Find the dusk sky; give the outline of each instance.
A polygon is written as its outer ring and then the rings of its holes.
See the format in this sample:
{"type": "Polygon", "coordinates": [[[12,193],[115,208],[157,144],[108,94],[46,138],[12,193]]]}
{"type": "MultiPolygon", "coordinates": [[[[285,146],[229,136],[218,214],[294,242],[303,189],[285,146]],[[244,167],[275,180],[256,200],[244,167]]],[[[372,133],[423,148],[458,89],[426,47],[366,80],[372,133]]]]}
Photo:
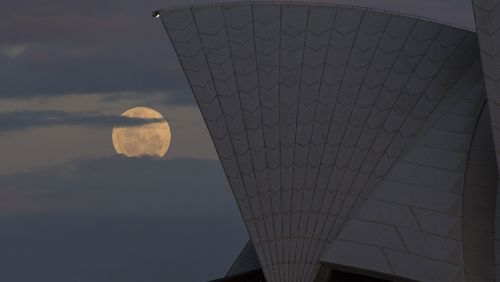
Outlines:
{"type": "Polygon", "coordinates": [[[0,281],[62,281],[203,281],[222,277],[248,239],[245,228],[201,116],[161,23],[151,17],[151,12],[162,6],[163,1],[38,1],[3,1],[0,11],[0,149],[2,157],[0,161],[0,281]],[[119,115],[127,109],[138,106],[151,107],[159,112],[169,121],[172,132],[172,143],[166,156],[160,160],[149,158],[127,158],[115,155],[111,139],[112,126],[120,123],[119,115]]]}
{"type": "MultiPolygon", "coordinates": [[[[166,5],[169,0],[117,1],[88,0],[84,1],[52,0],[48,1],[19,0],[2,2],[0,10],[0,78],[0,281],[30,282],[201,281],[222,277],[249,238],[207,130],[162,24],[151,17],[151,12],[166,5]],[[128,121],[118,118],[124,111],[137,106],[151,107],[161,113],[169,121],[172,132],[172,143],[165,158],[127,158],[116,154],[111,139],[112,126],[128,121]]],[[[469,12],[470,1],[460,0],[461,11],[469,12]]]]}

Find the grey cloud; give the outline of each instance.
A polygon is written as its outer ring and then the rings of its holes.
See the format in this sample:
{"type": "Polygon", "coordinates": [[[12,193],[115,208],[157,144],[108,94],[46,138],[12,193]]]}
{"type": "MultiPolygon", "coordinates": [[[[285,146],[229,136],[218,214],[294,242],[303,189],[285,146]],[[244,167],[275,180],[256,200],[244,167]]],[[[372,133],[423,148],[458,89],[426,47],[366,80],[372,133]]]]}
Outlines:
{"type": "Polygon", "coordinates": [[[164,98],[160,101],[162,104],[169,105],[181,105],[179,106],[188,105],[192,105],[196,104],[196,101],[193,94],[188,90],[189,91],[185,91],[182,93],[175,93],[164,98]]]}
{"type": "Polygon", "coordinates": [[[37,96],[51,96],[71,94],[102,93],[133,91],[146,94],[157,91],[170,92],[174,95],[181,95],[180,99],[173,99],[172,103],[179,101],[186,103],[181,94],[189,89],[173,51],[160,21],[152,19],[150,12],[162,6],[162,1],[151,0],[141,1],[70,1],[50,0],[41,4],[37,1],[29,0],[5,2],[0,13],[0,75],[3,79],[0,88],[0,98],[21,98],[37,96]]]}
{"type": "Polygon", "coordinates": [[[0,224],[3,230],[0,235],[0,241],[9,243],[3,245],[0,260],[3,281],[77,282],[142,281],[181,281],[186,282],[205,281],[222,276],[248,237],[219,162],[189,159],[160,160],[145,158],[130,159],[117,156],[71,162],[63,166],[37,171],[0,176],[0,224]]]}
{"type": "Polygon", "coordinates": [[[0,176],[0,191],[4,197],[0,209],[11,209],[23,213],[34,209],[38,212],[57,210],[85,210],[89,212],[115,211],[148,214],[161,214],[175,219],[211,216],[215,214],[223,215],[228,207],[235,208],[235,202],[221,166],[218,161],[178,158],[173,160],[150,158],[130,158],[117,155],[90,159],[78,160],[46,169],[0,176]],[[22,204],[16,204],[22,200],[29,201],[22,204]]]}
{"type": "Polygon", "coordinates": [[[65,125],[96,126],[104,126],[108,127],[117,126],[138,126],[151,123],[161,122],[164,119],[150,119],[134,118],[121,116],[105,115],[89,112],[78,113],[59,111],[13,111],[9,112],[0,112],[0,134],[23,130],[35,127],[39,127],[65,125]]]}
{"type": "MultiPolygon", "coordinates": [[[[170,91],[162,93],[162,98],[158,102],[158,103],[169,106],[173,105],[178,106],[191,106],[197,104],[194,95],[190,91],[189,86],[187,88],[181,91],[170,91]]],[[[124,92],[120,93],[113,93],[101,95],[101,101],[106,102],[113,102],[118,101],[124,99],[135,99],[139,98],[142,93],[132,92],[124,92]]],[[[150,94],[152,96],[157,96],[159,92],[155,92],[150,94]]]]}
{"type": "Polygon", "coordinates": [[[157,47],[153,47],[149,50],[143,46],[134,47],[129,45],[112,47],[92,48],[88,50],[72,50],[72,47],[66,47],[46,45],[28,45],[23,53],[14,57],[8,56],[0,57],[0,75],[4,78],[0,88],[0,98],[24,98],[36,96],[54,96],[70,94],[102,93],[132,91],[142,92],[146,95],[151,92],[158,91],[166,91],[174,93],[188,89],[185,78],[180,75],[180,71],[171,66],[175,66],[165,54],[169,53],[157,47]]]}

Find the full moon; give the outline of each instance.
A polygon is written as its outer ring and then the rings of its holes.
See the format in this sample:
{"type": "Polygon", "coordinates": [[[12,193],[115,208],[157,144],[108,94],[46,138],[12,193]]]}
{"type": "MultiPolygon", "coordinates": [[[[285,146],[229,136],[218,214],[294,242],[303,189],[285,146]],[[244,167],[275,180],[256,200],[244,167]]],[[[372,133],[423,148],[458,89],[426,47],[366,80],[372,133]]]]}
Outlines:
{"type": "Polygon", "coordinates": [[[138,126],[114,127],[112,131],[112,141],[115,149],[118,154],[122,154],[128,157],[137,157],[148,156],[158,158],[162,158],[168,150],[171,140],[171,131],[168,123],[160,113],[152,109],[144,107],[136,107],[123,112],[122,116],[133,118],[154,119],[159,119],[160,121],[152,123],[146,123],[138,126]]]}

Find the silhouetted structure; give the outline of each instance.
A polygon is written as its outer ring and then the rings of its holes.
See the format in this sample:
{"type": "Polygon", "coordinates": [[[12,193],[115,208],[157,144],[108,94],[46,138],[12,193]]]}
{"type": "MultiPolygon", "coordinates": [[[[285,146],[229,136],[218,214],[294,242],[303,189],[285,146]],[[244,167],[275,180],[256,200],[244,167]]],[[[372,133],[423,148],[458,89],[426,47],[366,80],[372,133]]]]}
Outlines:
{"type": "Polygon", "coordinates": [[[200,4],[166,8],[159,13],[185,72],[211,135],[252,240],[230,269],[228,281],[262,281],[261,268],[268,282],[345,281],[367,279],[350,273],[388,280],[451,281],[494,281],[500,248],[496,248],[495,226],[500,223],[495,216],[498,174],[494,142],[500,143],[500,0],[476,0],[474,8],[478,29],[419,14],[410,14],[387,8],[389,1],[378,1],[350,6],[331,0],[293,2],[277,0],[200,4]],[[378,2],[384,9],[374,7],[378,2]]]}

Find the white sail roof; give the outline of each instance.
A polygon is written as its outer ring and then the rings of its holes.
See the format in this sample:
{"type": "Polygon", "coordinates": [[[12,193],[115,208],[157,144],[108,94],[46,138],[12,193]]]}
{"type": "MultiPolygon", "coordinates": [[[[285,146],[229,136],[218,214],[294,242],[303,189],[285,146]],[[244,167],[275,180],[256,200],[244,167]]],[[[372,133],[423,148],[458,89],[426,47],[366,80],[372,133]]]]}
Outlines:
{"type": "Polygon", "coordinates": [[[468,30],[475,31],[475,24],[471,1],[469,0],[298,0],[294,1],[286,0],[255,0],[251,1],[233,0],[169,0],[166,5],[162,7],[166,9],[194,5],[229,3],[267,2],[270,3],[305,3],[309,4],[313,3],[322,4],[333,5],[352,6],[370,9],[385,11],[396,14],[404,14],[462,28],[468,30]]]}

